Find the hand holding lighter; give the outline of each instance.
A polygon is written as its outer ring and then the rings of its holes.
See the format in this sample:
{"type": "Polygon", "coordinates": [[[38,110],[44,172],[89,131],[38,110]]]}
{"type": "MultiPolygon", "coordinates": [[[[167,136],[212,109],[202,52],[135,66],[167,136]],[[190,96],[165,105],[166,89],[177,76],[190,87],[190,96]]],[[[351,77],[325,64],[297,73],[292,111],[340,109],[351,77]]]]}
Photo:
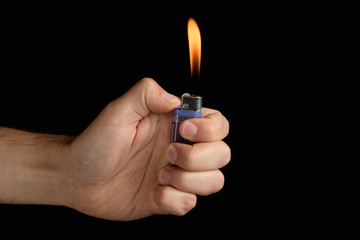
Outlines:
{"type": "Polygon", "coordinates": [[[199,96],[191,95],[188,93],[186,93],[181,96],[182,103],[181,105],[173,110],[172,122],[171,131],[171,142],[175,142],[188,144],[192,144],[192,142],[186,139],[185,139],[180,135],[179,130],[180,124],[185,120],[191,118],[200,118],[201,116],[202,104],[203,99],[199,96]]]}

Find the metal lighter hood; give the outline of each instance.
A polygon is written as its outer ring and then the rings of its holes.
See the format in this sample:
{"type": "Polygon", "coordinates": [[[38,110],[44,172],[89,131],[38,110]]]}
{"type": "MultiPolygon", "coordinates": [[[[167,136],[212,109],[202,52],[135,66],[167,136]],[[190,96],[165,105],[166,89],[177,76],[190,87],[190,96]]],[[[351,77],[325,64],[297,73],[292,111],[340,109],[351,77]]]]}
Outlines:
{"type": "Polygon", "coordinates": [[[184,93],[181,98],[182,102],[181,106],[181,110],[190,111],[194,111],[198,112],[201,111],[202,107],[202,104],[203,100],[201,96],[198,96],[192,95],[188,93],[184,93]]]}
{"type": "Polygon", "coordinates": [[[190,95],[189,93],[184,93],[181,98],[182,100],[182,104],[178,107],[173,110],[172,122],[171,133],[171,142],[176,142],[180,143],[193,144],[189,140],[185,139],[181,136],[179,132],[180,124],[185,120],[191,118],[200,118],[201,114],[203,99],[201,96],[190,95]]]}

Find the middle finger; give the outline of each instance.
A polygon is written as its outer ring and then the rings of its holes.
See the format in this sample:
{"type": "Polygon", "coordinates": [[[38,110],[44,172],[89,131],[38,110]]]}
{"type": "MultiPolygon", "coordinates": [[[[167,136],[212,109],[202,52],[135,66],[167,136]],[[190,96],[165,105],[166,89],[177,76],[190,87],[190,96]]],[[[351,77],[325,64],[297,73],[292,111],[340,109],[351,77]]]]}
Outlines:
{"type": "Polygon", "coordinates": [[[169,161],[183,169],[191,171],[200,171],[213,170],[218,169],[223,167],[230,161],[231,155],[230,148],[225,142],[221,141],[215,141],[217,142],[202,143],[198,143],[191,145],[184,144],[178,143],[173,143],[168,146],[166,153],[166,155],[169,161]]]}

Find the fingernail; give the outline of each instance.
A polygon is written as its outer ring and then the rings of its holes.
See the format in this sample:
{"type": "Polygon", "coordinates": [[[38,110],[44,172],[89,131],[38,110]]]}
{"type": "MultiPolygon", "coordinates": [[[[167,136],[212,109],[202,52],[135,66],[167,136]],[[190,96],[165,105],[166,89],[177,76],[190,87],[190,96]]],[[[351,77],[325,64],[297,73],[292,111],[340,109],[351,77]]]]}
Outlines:
{"type": "Polygon", "coordinates": [[[166,155],[170,162],[174,164],[175,164],[175,162],[177,158],[177,152],[176,148],[172,145],[170,145],[167,150],[166,155]]]}
{"type": "Polygon", "coordinates": [[[180,100],[179,99],[177,96],[170,94],[165,91],[163,91],[161,95],[162,98],[166,101],[170,103],[174,103],[180,100]]]}
{"type": "Polygon", "coordinates": [[[182,135],[186,137],[192,137],[196,135],[198,129],[196,125],[191,122],[187,121],[189,122],[185,122],[183,127],[182,130],[182,135]]]}
{"type": "Polygon", "coordinates": [[[159,176],[161,185],[162,184],[167,184],[169,181],[170,177],[170,173],[168,169],[164,169],[160,172],[159,176]]]}

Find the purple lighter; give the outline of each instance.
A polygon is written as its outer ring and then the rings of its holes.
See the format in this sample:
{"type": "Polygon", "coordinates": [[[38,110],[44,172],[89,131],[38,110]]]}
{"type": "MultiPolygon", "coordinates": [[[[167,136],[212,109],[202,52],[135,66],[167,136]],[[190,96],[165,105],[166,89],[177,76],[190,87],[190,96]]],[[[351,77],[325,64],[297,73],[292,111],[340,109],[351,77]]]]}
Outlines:
{"type": "Polygon", "coordinates": [[[180,135],[179,130],[180,124],[185,120],[191,118],[200,118],[201,116],[202,104],[202,97],[193,95],[188,94],[190,93],[186,93],[181,96],[182,103],[181,105],[173,110],[172,122],[171,131],[171,137],[170,141],[173,142],[183,143],[188,144],[192,144],[192,142],[186,139],[185,139],[180,135]]]}

